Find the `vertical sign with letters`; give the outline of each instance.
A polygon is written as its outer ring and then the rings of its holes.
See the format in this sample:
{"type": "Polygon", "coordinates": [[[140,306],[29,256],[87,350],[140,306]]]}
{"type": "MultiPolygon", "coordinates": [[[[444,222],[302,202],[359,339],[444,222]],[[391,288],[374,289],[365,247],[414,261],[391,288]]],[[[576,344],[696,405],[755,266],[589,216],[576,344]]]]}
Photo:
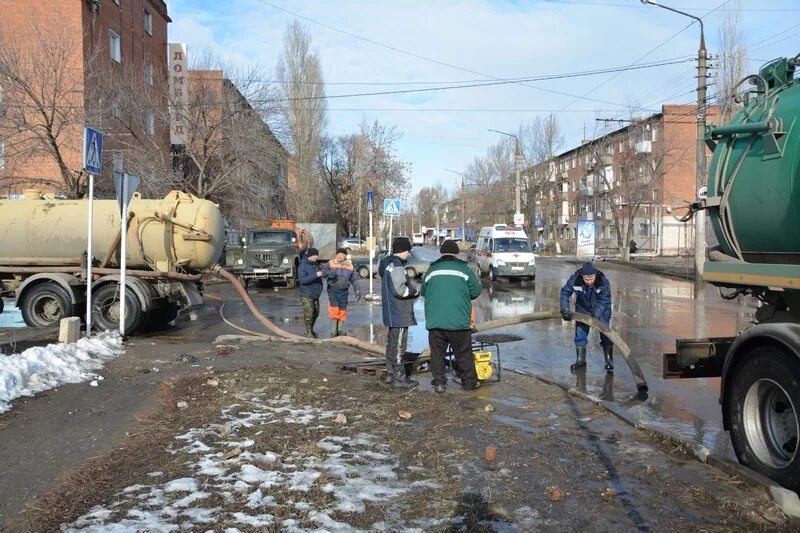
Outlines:
{"type": "Polygon", "coordinates": [[[189,92],[188,66],[187,59],[187,48],[185,43],[172,43],[168,44],[169,92],[170,118],[170,143],[174,145],[185,145],[187,134],[186,129],[187,125],[184,118],[188,108],[189,92]]]}

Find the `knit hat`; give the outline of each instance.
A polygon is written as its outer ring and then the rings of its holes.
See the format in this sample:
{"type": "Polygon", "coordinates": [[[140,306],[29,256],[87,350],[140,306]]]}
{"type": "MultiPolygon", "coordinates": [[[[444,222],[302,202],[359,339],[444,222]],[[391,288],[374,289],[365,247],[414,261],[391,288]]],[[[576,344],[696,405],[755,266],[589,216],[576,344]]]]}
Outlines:
{"type": "Polygon", "coordinates": [[[320,254],[319,253],[318,249],[312,247],[308,249],[306,254],[308,258],[309,257],[313,256],[317,256],[320,254]]]}
{"type": "Polygon", "coordinates": [[[342,253],[341,254],[347,255],[347,250],[344,248],[340,248],[342,247],[338,248],[337,247],[336,254],[342,253]]]}
{"type": "Polygon", "coordinates": [[[597,274],[597,270],[592,263],[588,262],[585,262],[581,269],[581,275],[593,275],[597,274]]]}
{"type": "Polygon", "coordinates": [[[409,251],[413,248],[410,241],[407,237],[398,237],[393,240],[392,247],[392,253],[394,254],[409,251]]]}
{"type": "Polygon", "coordinates": [[[459,255],[460,251],[456,242],[452,238],[444,241],[440,248],[440,253],[445,254],[450,254],[459,255]]]}

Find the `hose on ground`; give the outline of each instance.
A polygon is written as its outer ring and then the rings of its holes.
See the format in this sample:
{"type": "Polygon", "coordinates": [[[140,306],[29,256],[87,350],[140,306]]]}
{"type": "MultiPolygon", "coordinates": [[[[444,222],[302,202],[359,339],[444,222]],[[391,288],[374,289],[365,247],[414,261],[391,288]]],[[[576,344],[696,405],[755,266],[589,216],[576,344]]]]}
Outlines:
{"type": "MultiPolygon", "coordinates": [[[[309,341],[306,337],[301,336],[282,330],[260,312],[236,276],[227,271],[219,265],[215,265],[211,270],[231,283],[240,295],[250,311],[257,320],[276,336],[285,339],[297,341],[309,341]]],[[[341,344],[351,346],[376,355],[384,356],[384,349],[373,344],[361,341],[353,337],[341,336],[328,339],[319,339],[323,342],[341,344]]]]}

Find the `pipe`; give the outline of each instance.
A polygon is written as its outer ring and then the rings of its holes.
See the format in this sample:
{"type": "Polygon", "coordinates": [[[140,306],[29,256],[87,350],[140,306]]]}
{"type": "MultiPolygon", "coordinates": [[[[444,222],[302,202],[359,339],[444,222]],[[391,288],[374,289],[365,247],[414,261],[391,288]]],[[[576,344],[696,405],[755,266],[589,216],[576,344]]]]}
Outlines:
{"type": "Polygon", "coordinates": [[[81,257],[67,258],[46,258],[24,257],[7,257],[5,258],[0,258],[0,265],[5,266],[12,266],[16,265],[25,266],[61,266],[72,265],[81,266],[81,257]]]}
{"type": "MultiPolygon", "coordinates": [[[[79,267],[62,266],[44,267],[12,267],[0,266],[0,273],[28,273],[32,274],[41,273],[68,273],[79,275],[84,271],[79,267]]],[[[126,270],[128,274],[135,277],[169,279],[181,281],[200,281],[202,277],[200,274],[188,274],[173,272],[165,272],[145,270],[126,270]]],[[[93,274],[112,275],[120,274],[120,269],[104,268],[92,268],[93,274]]]]}

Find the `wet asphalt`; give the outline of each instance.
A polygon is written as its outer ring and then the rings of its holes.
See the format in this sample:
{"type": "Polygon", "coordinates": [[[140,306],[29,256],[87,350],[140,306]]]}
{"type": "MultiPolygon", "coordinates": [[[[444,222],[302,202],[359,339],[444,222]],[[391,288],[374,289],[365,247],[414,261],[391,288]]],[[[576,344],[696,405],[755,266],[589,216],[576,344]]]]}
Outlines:
{"type": "MultiPolygon", "coordinates": [[[[613,296],[612,327],[620,333],[641,365],[649,387],[646,399],[639,397],[631,374],[621,356],[615,358],[616,373],[608,374],[603,370],[603,358],[597,334],[591,333],[585,374],[572,375],[568,367],[575,359],[573,323],[552,320],[522,324],[506,328],[501,332],[519,335],[523,340],[499,344],[500,361],[505,370],[516,369],[526,371],[620,404],[638,417],[702,443],[714,451],[734,458],[728,435],[723,431],[719,402],[719,379],[663,380],[662,375],[662,354],[675,351],[675,339],[733,335],[748,325],[756,308],[751,301],[723,301],[714,287],[708,285],[702,298],[694,300],[692,282],[673,279],[617,265],[597,263],[611,283],[613,296]]],[[[560,289],[565,281],[580,265],[564,259],[538,258],[536,281],[482,280],[483,291],[475,303],[477,323],[531,312],[558,309],[560,289]]],[[[263,313],[283,328],[298,333],[302,333],[302,311],[295,292],[284,288],[252,286],[249,293],[263,313]]],[[[354,303],[352,296],[345,331],[363,340],[384,344],[385,338],[380,303],[354,303]]],[[[427,346],[427,332],[424,326],[424,302],[421,297],[414,306],[419,324],[410,330],[409,351],[420,352],[427,346]]],[[[250,315],[242,303],[232,300],[226,305],[225,313],[230,320],[246,328],[259,331],[263,329],[250,315]]],[[[322,313],[316,329],[325,338],[331,329],[326,314],[327,299],[324,292],[320,302],[322,313]]],[[[369,293],[369,281],[365,279],[359,281],[364,294],[369,293]]],[[[379,279],[374,279],[373,292],[380,293],[379,279]]]]}

